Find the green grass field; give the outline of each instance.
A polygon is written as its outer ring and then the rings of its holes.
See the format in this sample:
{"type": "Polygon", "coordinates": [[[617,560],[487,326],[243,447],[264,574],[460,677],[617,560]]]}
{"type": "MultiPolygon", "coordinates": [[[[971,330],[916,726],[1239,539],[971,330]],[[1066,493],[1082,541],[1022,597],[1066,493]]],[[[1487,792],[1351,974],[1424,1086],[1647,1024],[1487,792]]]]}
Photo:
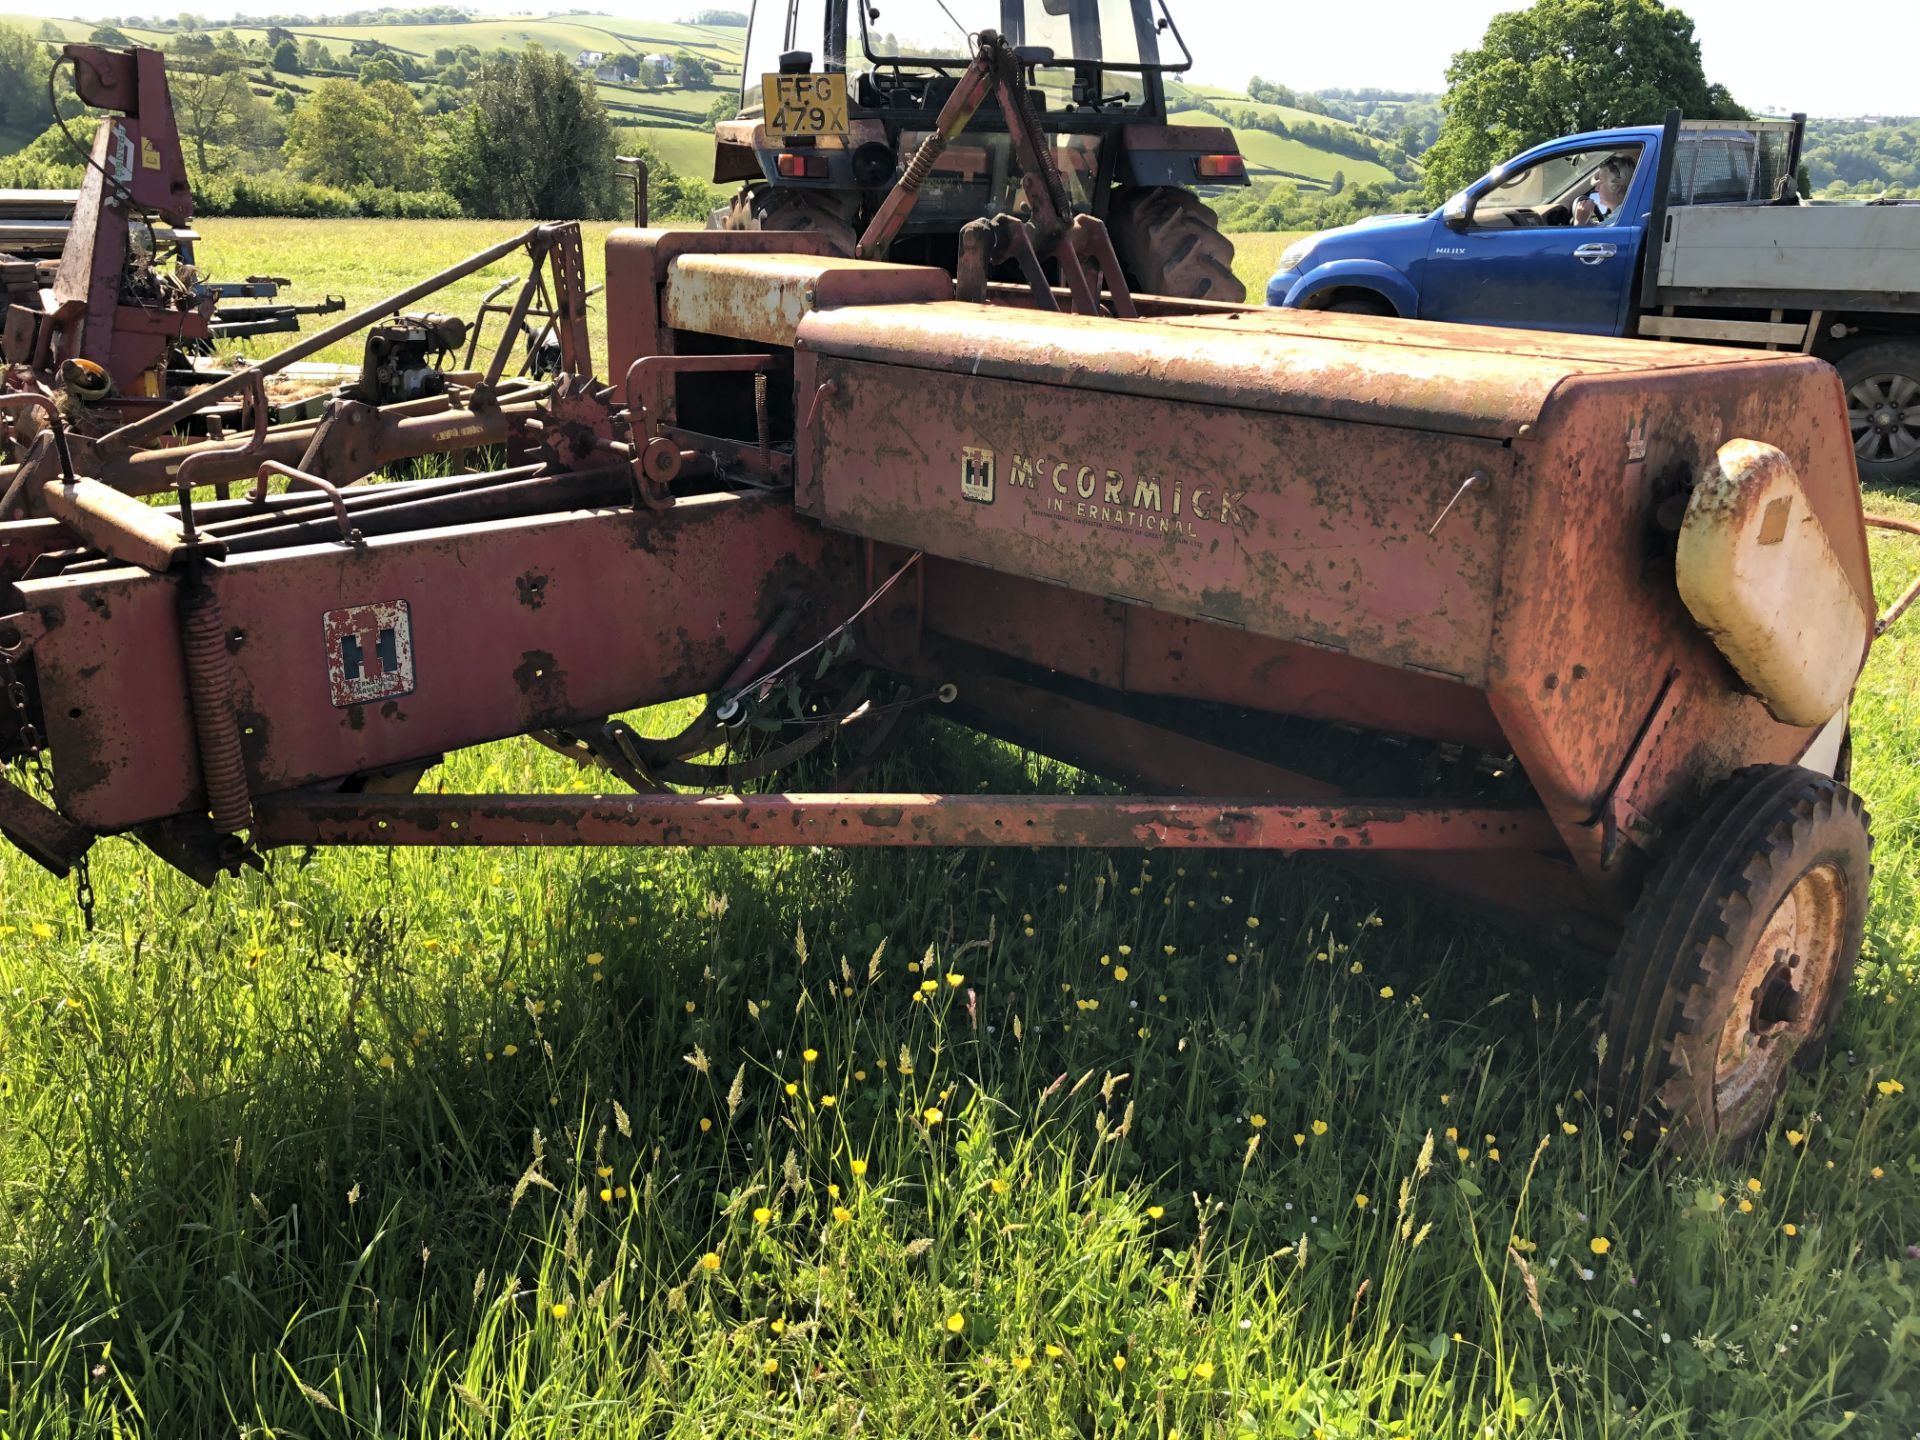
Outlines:
{"type": "MultiPolygon", "coordinates": [[[[1256,181],[1264,178],[1257,172],[1274,171],[1323,181],[1330,180],[1336,171],[1344,173],[1349,183],[1393,180],[1392,172],[1375,162],[1318,149],[1292,137],[1277,135],[1267,131],[1235,129],[1234,133],[1256,181]]],[[[1170,116],[1171,124],[1218,125],[1219,119],[1206,112],[1194,110],[1177,112],[1170,116]]]]}
{"type": "MultiPolygon", "coordinates": [[[[283,276],[293,283],[286,297],[296,303],[313,303],[329,293],[343,297],[352,311],[374,303],[418,277],[447,267],[527,228],[517,221],[390,221],[209,218],[195,222],[204,239],[200,260],[215,279],[260,274],[283,276]]],[[[1262,294],[1284,247],[1298,236],[1288,233],[1235,234],[1236,272],[1255,298],[1262,294]]],[[[471,316],[483,298],[499,281],[525,269],[503,260],[454,285],[429,304],[451,313],[471,316]]],[[[604,239],[612,223],[583,223],[588,281],[595,286],[604,281],[604,239]]],[[[359,361],[359,343],[347,340],[320,353],[316,360],[350,364],[359,361]]],[[[260,357],[286,344],[286,336],[255,337],[246,353],[260,357]]],[[[590,327],[596,347],[605,346],[604,310],[596,301],[590,312],[590,327]]]]}
{"type": "MultiPolygon", "coordinates": [[[[1606,1138],[1588,1089],[1595,976],[1377,876],[1305,860],[998,852],[281,852],[267,870],[202,893],[130,841],[104,841],[94,867],[100,927],[82,931],[67,888],[8,851],[0,857],[0,1436],[661,1436],[1514,1437],[1900,1437],[1920,1418],[1920,1044],[1914,1026],[1920,776],[1915,623],[1878,645],[1856,702],[1857,782],[1876,818],[1878,873],[1865,959],[1828,1065],[1793,1088],[1764,1144],[1739,1164],[1635,1163],[1606,1138]]],[[[207,225],[207,253],[237,270],[352,264],[355,293],[389,288],[505,227],[229,222],[207,225]]],[[[1075,774],[930,722],[882,779],[897,788],[1075,789],[1075,774]]],[[[576,772],[528,740],[455,755],[426,784],[451,790],[584,787],[576,772]]],[[[1920,572],[1910,541],[1874,541],[1882,600],[1920,572]]],[[[1269,267],[1280,238],[1242,237],[1242,261],[1269,267]]]]}

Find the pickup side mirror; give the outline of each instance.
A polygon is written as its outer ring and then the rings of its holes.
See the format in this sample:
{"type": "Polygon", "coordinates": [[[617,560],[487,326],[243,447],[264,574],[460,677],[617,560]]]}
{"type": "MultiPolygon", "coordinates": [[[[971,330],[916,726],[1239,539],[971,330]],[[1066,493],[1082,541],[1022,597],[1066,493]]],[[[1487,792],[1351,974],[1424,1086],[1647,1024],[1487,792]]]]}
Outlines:
{"type": "Polygon", "coordinates": [[[1474,198],[1469,191],[1464,190],[1451,197],[1445,204],[1442,214],[1443,223],[1450,229],[1456,231],[1464,231],[1470,227],[1474,205],[1474,198]]]}

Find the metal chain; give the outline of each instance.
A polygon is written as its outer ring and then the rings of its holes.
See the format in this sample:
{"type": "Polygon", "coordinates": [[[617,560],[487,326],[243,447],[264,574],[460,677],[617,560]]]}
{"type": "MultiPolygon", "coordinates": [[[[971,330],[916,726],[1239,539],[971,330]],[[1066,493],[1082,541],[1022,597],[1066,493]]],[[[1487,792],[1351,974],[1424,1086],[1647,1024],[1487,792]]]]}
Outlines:
{"type": "Polygon", "coordinates": [[[14,714],[22,757],[33,778],[44,787],[49,782],[44,763],[42,738],[38,729],[31,720],[28,712],[26,688],[11,657],[0,651],[0,694],[14,714]]]}
{"type": "Polygon", "coordinates": [[[85,931],[90,934],[95,930],[95,892],[91,881],[89,856],[83,853],[74,866],[76,900],[82,915],[85,931]]]}

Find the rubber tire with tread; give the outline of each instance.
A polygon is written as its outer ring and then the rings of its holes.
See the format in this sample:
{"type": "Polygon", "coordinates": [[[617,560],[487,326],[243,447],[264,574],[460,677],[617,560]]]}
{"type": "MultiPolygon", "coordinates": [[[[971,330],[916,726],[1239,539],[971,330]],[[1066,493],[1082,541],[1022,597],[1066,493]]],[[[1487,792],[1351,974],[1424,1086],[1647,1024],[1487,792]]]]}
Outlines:
{"type": "Polygon", "coordinates": [[[817,233],[827,237],[832,255],[851,259],[859,239],[851,221],[852,205],[837,192],[789,189],[765,184],[744,186],[726,206],[711,213],[708,229],[817,233]]]}
{"type": "MultiPolygon", "coordinates": [[[[1887,338],[1869,342],[1841,352],[1833,360],[1848,394],[1848,404],[1852,406],[1851,388],[1868,377],[1886,374],[1901,374],[1920,384],[1920,339],[1887,338]]],[[[1920,483],[1920,451],[1901,459],[1884,461],[1856,460],[1863,483],[1899,485],[1920,483]]]]}
{"type": "Polygon", "coordinates": [[[1215,213],[1193,193],[1176,187],[1121,187],[1115,189],[1106,223],[1130,284],[1139,292],[1187,299],[1244,302],[1245,287],[1233,273],[1234,245],[1220,230],[1215,213]]]}
{"type": "Polygon", "coordinates": [[[1764,1127],[1792,1066],[1805,1070],[1818,1063],[1847,993],[1862,940],[1871,874],[1869,824],[1859,797],[1834,780],[1798,766],[1757,766],[1738,771],[1716,788],[1707,805],[1659,863],[1630,915],[1610,972],[1602,1013],[1601,1091],[1613,1109],[1614,1125],[1643,1149],[1661,1142],[1694,1153],[1739,1149],[1764,1127]],[[1845,930],[1820,1008],[1798,1052],[1780,1054],[1766,1083],[1756,1086],[1733,1113],[1721,1114],[1715,1099],[1715,1066],[1722,1026],[1738,1002],[1735,993],[1754,942],[1799,879],[1822,864],[1834,864],[1848,886],[1845,930]]]}

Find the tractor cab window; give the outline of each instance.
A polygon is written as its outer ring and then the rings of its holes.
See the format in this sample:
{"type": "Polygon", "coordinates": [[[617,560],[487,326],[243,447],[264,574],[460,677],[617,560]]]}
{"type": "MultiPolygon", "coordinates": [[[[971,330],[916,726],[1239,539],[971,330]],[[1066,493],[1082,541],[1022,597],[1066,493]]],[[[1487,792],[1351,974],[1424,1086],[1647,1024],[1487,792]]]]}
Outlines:
{"type": "Polygon", "coordinates": [[[862,15],[863,49],[874,64],[925,59],[964,64],[972,57],[972,36],[983,29],[997,29],[1014,45],[1050,49],[1056,60],[1090,62],[1123,69],[1160,64],[1156,7],[1143,0],[944,0],[881,0],[867,5],[862,15]]]}

